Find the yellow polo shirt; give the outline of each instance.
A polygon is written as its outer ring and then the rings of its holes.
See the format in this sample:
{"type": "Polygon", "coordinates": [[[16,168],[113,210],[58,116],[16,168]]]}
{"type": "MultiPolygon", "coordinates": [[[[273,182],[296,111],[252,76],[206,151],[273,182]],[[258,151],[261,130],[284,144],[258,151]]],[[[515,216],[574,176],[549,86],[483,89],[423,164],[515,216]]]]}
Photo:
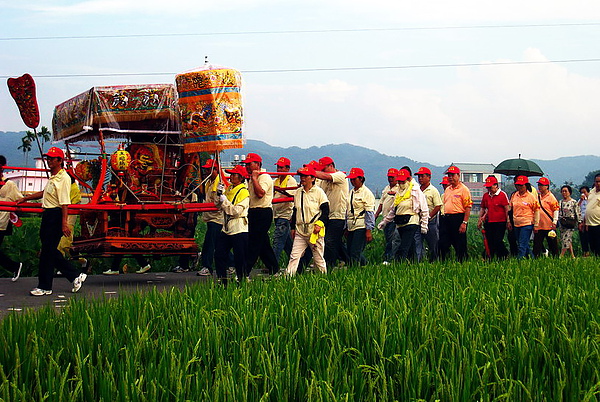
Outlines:
{"type": "Polygon", "coordinates": [[[44,190],[42,200],[42,208],[48,209],[49,208],[59,208],[63,205],[69,205],[71,202],[70,194],[71,190],[71,179],[64,169],[61,169],[57,174],[51,176],[44,190]]]}
{"type": "Polygon", "coordinates": [[[346,219],[348,192],[349,185],[344,172],[338,171],[330,174],[332,178],[332,181],[326,180],[321,180],[319,184],[325,193],[329,201],[330,210],[329,219],[346,219]]]}
{"type": "MultiPolygon", "coordinates": [[[[258,182],[261,188],[265,191],[265,195],[261,198],[257,197],[255,192],[253,183],[252,179],[248,179],[249,184],[248,187],[250,194],[250,208],[272,208],[273,190],[273,181],[271,177],[265,173],[261,173],[258,178],[258,182]]],[[[261,171],[265,171],[263,168],[261,171]]]]}
{"type": "MultiPolygon", "coordinates": [[[[2,182],[4,182],[0,189],[0,201],[9,202],[14,202],[23,197],[16,185],[13,181],[2,178],[2,182]]],[[[9,217],[10,213],[6,211],[0,211],[0,230],[4,230],[8,227],[9,221],[9,217]]]]}
{"type": "Polygon", "coordinates": [[[371,190],[363,184],[357,191],[353,187],[349,192],[347,211],[347,225],[348,231],[353,231],[358,229],[362,229],[366,227],[365,220],[365,213],[369,211],[374,213],[375,198],[371,190]]]}
{"type": "Polygon", "coordinates": [[[586,225],[593,226],[600,226],[600,192],[596,192],[595,187],[590,190],[588,197],[588,202],[585,214],[585,221],[586,225]]]}
{"type": "Polygon", "coordinates": [[[425,196],[430,213],[435,207],[440,206],[440,208],[443,204],[440,193],[439,192],[437,188],[430,184],[423,192],[425,196]]]}
{"type": "Polygon", "coordinates": [[[387,215],[394,203],[396,193],[399,191],[397,183],[391,189],[389,184],[383,189],[379,203],[382,207],[381,212],[383,216],[387,215]],[[388,194],[392,192],[395,194],[388,194]]]}

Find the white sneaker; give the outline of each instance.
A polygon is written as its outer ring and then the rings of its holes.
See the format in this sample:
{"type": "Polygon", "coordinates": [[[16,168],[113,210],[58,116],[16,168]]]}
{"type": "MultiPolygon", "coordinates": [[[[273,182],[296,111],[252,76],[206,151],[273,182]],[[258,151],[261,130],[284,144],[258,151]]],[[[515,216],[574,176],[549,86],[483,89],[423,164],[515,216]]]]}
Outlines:
{"type": "Polygon", "coordinates": [[[149,264],[145,266],[136,271],[137,274],[142,274],[147,272],[151,270],[151,265],[149,264]]]}
{"type": "Polygon", "coordinates": [[[230,267],[227,269],[227,273],[228,275],[232,275],[236,274],[236,270],[235,267],[230,267]]]}
{"type": "Polygon", "coordinates": [[[102,275],[119,275],[120,273],[121,272],[114,270],[110,269],[106,271],[103,271],[102,275]]]}
{"type": "Polygon", "coordinates": [[[14,273],[12,278],[11,279],[12,282],[14,282],[18,280],[20,276],[22,268],[22,261],[19,265],[18,270],[14,273]]]}
{"type": "Polygon", "coordinates": [[[39,296],[50,295],[52,294],[52,290],[46,290],[38,288],[35,288],[30,291],[30,294],[34,296],[39,296]]]}
{"type": "Polygon", "coordinates": [[[87,278],[87,274],[83,273],[81,273],[77,278],[76,277],[72,283],[73,285],[72,292],[75,293],[79,291],[83,283],[87,278]]]}
{"type": "Polygon", "coordinates": [[[200,276],[211,276],[211,272],[210,271],[207,267],[203,267],[198,273],[197,275],[200,276]]]}
{"type": "Polygon", "coordinates": [[[390,262],[386,261],[384,261],[383,260],[382,265],[390,265],[390,262]]]}

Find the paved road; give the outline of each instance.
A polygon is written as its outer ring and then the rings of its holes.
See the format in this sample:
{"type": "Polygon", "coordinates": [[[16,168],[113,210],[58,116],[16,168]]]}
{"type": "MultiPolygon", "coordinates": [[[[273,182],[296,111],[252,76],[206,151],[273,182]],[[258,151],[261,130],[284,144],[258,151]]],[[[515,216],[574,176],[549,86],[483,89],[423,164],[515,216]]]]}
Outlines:
{"type": "Polygon", "coordinates": [[[29,309],[41,307],[47,305],[54,305],[58,310],[72,297],[89,299],[107,297],[118,297],[120,294],[142,290],[148,290],[152,288],[162,289],[175,287],[182,288],[188,283],[203,282],[212,279],[208,277],[198,277],[195,272],[181,273],[162,272],[158,273],[149,272],[144,274],[124,274],[112,276],[101,275],[89,275],[81,289],[78,293],[71,293],[72,286],[70,282],[62,277],[55,277],[53,284],[53,295],[36,297],[30,295],[29,291],[37,286],[38,281],[37,277],[20,278],[17,282],[13,282],[8,278],[0,278],[0,318],[12,312],[21,313],[29,309]]]}

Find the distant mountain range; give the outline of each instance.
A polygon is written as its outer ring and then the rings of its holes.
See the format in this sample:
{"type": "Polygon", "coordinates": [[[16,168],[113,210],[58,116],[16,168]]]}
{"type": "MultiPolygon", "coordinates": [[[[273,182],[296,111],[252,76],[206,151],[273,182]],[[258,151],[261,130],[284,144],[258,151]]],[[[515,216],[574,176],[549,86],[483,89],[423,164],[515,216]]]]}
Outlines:
{"type": "MultiPolygon", "coordinates": [[[[244,155],[250,152],[258,153],[264,160],[263,166],[269,170],[274,169],[274,164],[280,156],[288,157],[292,162],[292,168],[296,169],[304,163],[326,156],[332,157],[336,163],[337,168],[344,171],[348,171],[353,167],[361,167],[365,172],[367,179],[366,185],[375,192],[379,192],[387,185],[386,175],[387,169],[391,167],[400,168],[405,165],[411,167],[414,173],[421,165],[430,168],[433,175],[433,183],[438,183],[448,165],[438,166],[404,157],[386,155],[364,147],[348,144],[334,144],[317,147],[304,148],[294,147],[285,148],[273,146],[261,141],[248,139],[244,149],[225,150],[222,155],[223,161],[232,161],[235,155],[244,155]]],[[[564,157],[553,160],[535,160],[553,183],[560,185],[566,182],[571,182],[577,185],[581,184],[587,174],[591,171],[600,169],[600,157],[592,155],[581,155],[583,156],[564,157]]],[[[7,157],[9,165],[28,166],[33,166],[33,157],[39,154],[35,143],[27,164],[24,153],[16,148],[21,145],[21,138],[26,134],[22,132],[0,132],[1,144],[0,153],[7,157]]],[[[48,148],[50,144],[46,144],[44,149],[48,148]]],[[[461,161],[451,161],[457,164],[461,161]]],[[[497,164],[501,161],[493,161],[497,164]]]]}

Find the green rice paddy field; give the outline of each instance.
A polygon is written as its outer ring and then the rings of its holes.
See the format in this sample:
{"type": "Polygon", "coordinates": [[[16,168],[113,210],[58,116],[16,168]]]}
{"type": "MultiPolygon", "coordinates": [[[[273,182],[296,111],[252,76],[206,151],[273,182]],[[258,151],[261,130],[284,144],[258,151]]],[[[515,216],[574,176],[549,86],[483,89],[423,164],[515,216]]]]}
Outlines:
{"type": "Polygon", "coordinates": [[[308,274],[291,279],[259,281],[224,288],[214,284],[199,284],[185,289],[124,296],[113,300],[99,301],[73,300],[60,314],[49,308],[20,315],[9,315],[0,322],[0,399],[7,401],[35,400],[62,401],[169,401],[190,400],[231,401],[385,401],[544,400],[549,401],[598,400],[600,389],[599,259],[581,258],[495,263],[472,261],[464,264],[374,265],[361,269],[338,270],[326,276],[308,274]]]}

